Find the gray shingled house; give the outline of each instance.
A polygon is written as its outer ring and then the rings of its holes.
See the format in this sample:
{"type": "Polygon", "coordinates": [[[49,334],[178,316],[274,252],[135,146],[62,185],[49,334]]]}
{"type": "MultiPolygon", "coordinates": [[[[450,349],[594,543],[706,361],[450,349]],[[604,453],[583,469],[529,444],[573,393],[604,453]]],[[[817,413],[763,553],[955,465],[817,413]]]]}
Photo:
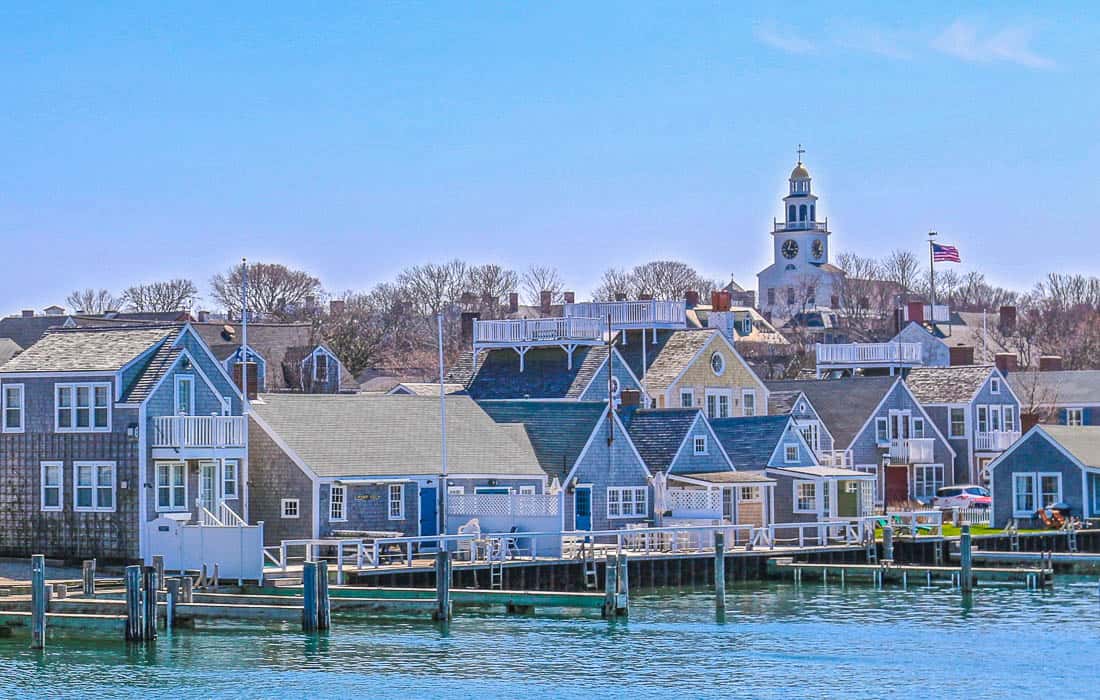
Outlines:
{"type": "MultiPolygon", "coordinates": [[[[275,545],[286,539],[314,539],[340,533],[392,532],[414,537],[438,534],[438,491],[442,466],[439,398],[413,396],[284,394],[264,394],[252,403],[250,440],[253,518],[265,521],[265,543],[275,545]]],[[[447,497],[480,494],[544,494],[547,480],[522,426],[500,426],[466,396],[447,397],[447,497]]],[[[456,528],[449,518],[448,533],[456,528]]]]}
{"type": "Polygon", "coordinates": [[[229,518],[247,517],[248,484],[246,431],[241,394],[191,326],[184,325],[52,330],[0,369],[0,391],[3,419],[0,435],[0,482],[4,483],[0,553],[21,556],[38,553],[69,560],[90,557],[114,560],[148,559],[149,523],[165,515],[184,522],[229,518]]]}

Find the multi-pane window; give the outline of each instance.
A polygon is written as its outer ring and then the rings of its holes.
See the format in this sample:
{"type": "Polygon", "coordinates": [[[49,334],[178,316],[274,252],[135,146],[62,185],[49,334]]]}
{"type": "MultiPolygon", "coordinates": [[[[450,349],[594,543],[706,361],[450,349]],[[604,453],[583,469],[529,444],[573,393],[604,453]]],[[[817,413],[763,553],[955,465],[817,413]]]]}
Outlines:
{"type": "Polygon", "coordinates": [[[1039,507],[1048,507],[1061,501],[1062,500],[1061,487],[1061,474],[1039,474],[1040,494],[1039,507]]]}
{"type": "Polygon", "coordinates": [[[885,417],[877,417],[875,421],[875,427],[876,443],[881,446],[890,444],[890,440],[888,419],[885,417]]]}
{"type": "Polygon", "coordinates": [[[329,364],[329,358],[327,354],[323,352],[318,352],[314,357],[314,381],[326,382],[328,380],[329,364]]]}
{"type": "Polygon", "coordinates": [[[400,520],[404,519],[404,484],[391,484],[388,488],[388,518],[391,520],[400,520]]]}
{"type": "Polygon", "coordinates": [[[223,476],[223,486],[222,491],[224,499],[233,499],[238,498],[239,488],[239,463],[235,460],[228,460],[224,463],[223,476]]]}
{"type": "Polygon", "coordinates": [[[1030,517],[1037,509],[1035,497],[1035,474],[1015,474],[1013,481],[1013,494],[1014,516],[1030,517]]]}
{"type": "Polygon", "coordinates": [[[1070,426],[1083,426],[1084,423],[1083,418],[1083,409],[1079,408],[1070,408],[1066,410],[1066,424],[1070,426]]]}
{"type": "Polygon", "coordinates": [[[694,455],[706,455],[708,452],[707,436],[695,436],[693,439],[693,449],[694,455]]]}
{"type": "Polygon", "coordinates": [[[691,390],[682,390],[680,393],[680,404],[682,408],[692,408],[694,405],[694,392],[691,390]]]}
{"type": "Polygon", "coordinates": [[[517,492],[521,495],[536,495],[536,487],[533,485],[520,485],[517,492]]]}
{"type": "Polygon", "coordinates": [[[3,432],[22,432],[24,428],[24,386],[19,384],[4,385],[2,394],[3,406],[3,432]]]}
{"type": "Polygon", "coordinates": [[[644,517],[648,515],[648,490],[644,487],[639,488],[631,487],[608,487],[607,492],[607,515],[608,519],[617,518],[644,517]]]}
{"type": "Polygon", "coordinates": [[[281,517],[285,519],[295,519],[300,518],[299,499],[281,499],[281,517]]]}
{"type": "Polygon", "coordinates": [[[157,504],[156,508],[158,512],[166,511],[187,510],[186,463],[179,463],[157,462],[156,467],[156,480],[157,504]]]}
{"type": "Polygon", "coordinates": [[[708,418],[725,418],[730,416],[730,396],[728,391],[708,391],[706,395],[707,412],[708,418]]]}
{"type": "Polygon", "coordinates": [[[74,462],[74,509],[78,511],[93,511],[110,512],[115,510],[115,465],[111,463],[74,462]]]}
{"type": "Polygon", "coordinates": [[[912,421],[912,437],[917,438],[924,438],[925,424],[923,418],[918,418],[914,417],[912,421]]]}
{"type": "Polygon", "coordinates": [[[760,486],[744,486],[739,488],[739,501],[744,502],[761,502],[762,491],[760,486]]]}
{"type": "Polygon", "coordinates": [[[1003,407],[1003,416],[1004,430],[1008,432],[1015,432],[1017,429],[1016,415],[1015,406],[1007,405],[1003,407]]]}
{"type": "Polygon", "coordinates": [[[346,520],[346,487],[341,485],[331,485],[329,493],[329,518],[333,521],[341,521],[346,520]]]}
{"type": "Polygon", "coordinates": [[[937,490],[943,486],[944,473],[944,469],[942,465],[916,465],[914,468],[914,496],[919,499],[929,499],[936,495],[937,490]]]}
{"type": "Polygon", "coordinates": [[[742,411],[744,416],[756,416],[756,395],[754,391],[748,390],[743,392],[742,397],[742,411]]]}
{"type": "Polygon", "coordinates": [[[795,503],[794,512],[805,513],[812,512],[816,512],[816,482],[798,481],[795,484],[795,503]]]}
{"type": "Polygon", "coordinates": [[[977,428],[978,432],[989,432],[989,411],[988,406],[977,406],[977,428]]]}
{"type": "Polygon", "coordinates": [[[105,431],[110,429],[109,401],[110,397],[110,383],[86,383],[84,384],[57,384],[55,388],[55,429],[60,432],[105,431]]]}
{"type": "Polygon", "coordinates": [[[46,511],[59,511],[63,509],[62,501],[63,495],[63,467],[61,462],[42,462],[41,467],[41,510],[46,511]]]}
{"type": "Polygon", "coordinates": [[[799,462],[799,451],[797,445],[785,445],[784,450],[785,450],[784,455],[785,462],[790,463],[799,462]]]}
{"type": "Polygon", "coordinates": [[[964,437],[966,434],[966,428],[965,409],[960,407],[958,408],[951,408],[949,412],[949,437],[964,437]]]}

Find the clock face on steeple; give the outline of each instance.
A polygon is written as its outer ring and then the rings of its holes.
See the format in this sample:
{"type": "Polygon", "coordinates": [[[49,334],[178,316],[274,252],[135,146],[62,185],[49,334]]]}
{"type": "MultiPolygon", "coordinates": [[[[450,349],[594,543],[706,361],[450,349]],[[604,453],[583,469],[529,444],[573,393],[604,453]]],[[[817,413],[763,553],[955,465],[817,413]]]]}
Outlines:
{"type": "Polygon", "coordinates": [[[797,256],[799,249],[798,243],[792,239],[787,239],[782,245],[782,254],[788,259],[792,259],[797,256]]]}
{"type": "Polygon", "coordinates": [[[814,259],[819,260],[823,257],[824,253],[824,246],[823,242],[819,239],[812,241],[811,252],[814,259]]]}

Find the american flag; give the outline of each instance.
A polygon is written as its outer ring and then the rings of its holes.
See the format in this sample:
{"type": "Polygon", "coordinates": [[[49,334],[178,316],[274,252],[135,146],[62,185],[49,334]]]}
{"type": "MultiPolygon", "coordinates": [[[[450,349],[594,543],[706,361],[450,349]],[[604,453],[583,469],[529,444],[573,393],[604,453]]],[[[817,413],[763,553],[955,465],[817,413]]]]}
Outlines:
{"type": "Polygon", "coordinates": [[[933,242],[932,246],[933,260],[937,262],[946,262],[961,263],[960,256],[958,250],[955,246],[937,244],[933,242]]]}

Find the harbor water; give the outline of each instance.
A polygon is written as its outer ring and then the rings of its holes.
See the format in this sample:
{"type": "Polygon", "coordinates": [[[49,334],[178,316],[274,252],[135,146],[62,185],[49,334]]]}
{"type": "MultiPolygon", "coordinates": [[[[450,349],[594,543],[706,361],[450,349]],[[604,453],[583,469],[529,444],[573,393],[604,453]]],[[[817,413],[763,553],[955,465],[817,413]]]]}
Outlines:
{"type": "Polygon", "coordinates": [[[215,628],[164,633],[154,645],[128,645],[116,639],[87,640],[52,637],[45,652],[30,651],[25,635],[0,639],[0,693],[3,697],[146,698],[150,697],[349,698],[523,698],[546,697],[609,698],[941,698],[1100,697],[1100,598],[1095,580],[1059,578],[1053,591],[1028,591],[1018,587],[983,587],[968,598],[946,587],[875,590],[867,585],[769,583],[731,586],[724,621],[717,620],[711,594],[674,592],[632,596],[629,620],[607,622],[594,615],[549,610],[526,616],[462,610],[446,630],[425,621],[335,618],[332,633],[307,636],[290,625],[220,624],[215,628]]]}

